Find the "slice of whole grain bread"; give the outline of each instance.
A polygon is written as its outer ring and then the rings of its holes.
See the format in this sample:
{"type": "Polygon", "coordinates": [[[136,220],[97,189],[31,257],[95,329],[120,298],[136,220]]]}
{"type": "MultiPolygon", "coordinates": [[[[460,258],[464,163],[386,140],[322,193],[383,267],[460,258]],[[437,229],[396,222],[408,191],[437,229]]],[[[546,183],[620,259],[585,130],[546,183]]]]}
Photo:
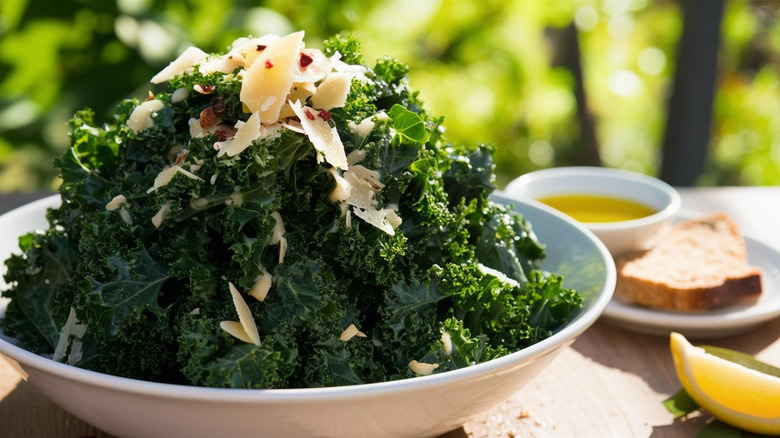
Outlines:
{"type": "Polygon", "coordinates": [[[762,274],[760,269],[749,266],[747,262],[747,249],[736,224],[729,216],[723,213],[716,213],[676,224],[660,235],[648,250],[621,258],[617,260],[618,277],[615,295],[626,301],[650,307],[683,311],[704,310],[759,298],[762,292],[762,274]]]}

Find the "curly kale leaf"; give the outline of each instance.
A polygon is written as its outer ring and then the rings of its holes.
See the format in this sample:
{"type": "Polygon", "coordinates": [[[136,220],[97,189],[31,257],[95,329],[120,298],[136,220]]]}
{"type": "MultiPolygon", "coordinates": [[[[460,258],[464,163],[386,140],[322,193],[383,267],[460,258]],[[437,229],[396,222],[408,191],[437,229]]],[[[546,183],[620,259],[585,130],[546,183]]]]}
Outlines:
{"type": "Polygon", "coordinates": [[[478,241],[476,245],[475,255],[482,264],[502,272],[511,278],[519,282],[525,282],[527,276],[532,270],[537,269],[544,258],[544,245],[540,243],[532,231],[529,223],[518,213],[510,207],[490,203],[488,209],[487,220],[484,224],[478,241]]]}
{"type": "Polygon", "coordinates": [[[158,302],[163,283],[168,279],[167,269],[154,261],[147,251],[143,250],[136,254],[134,258],[129,261],[118,257],[112,257],[107,262],[108,266],[116,270],[115,276],[107,282],[100,282],[90,278],[92,289],[88,294],[88,300],[86,312],[88,316],[88,323],[93,330],[99,327],[113,337],[118,335],[126,319],[137,317],[143,309],[148,309],[157,315],[163,311],[158,302]]]}
{"type": "Polygon", "coordinates": [[[78,256],[76,247],[68,237],[57,231],[50,230],[43,234],[30,233],[20,237],[20,246],[25,255],[14,255],[7,262],[6,282],[14,287],[3,292],[3,296],[11,299],[4,318],[0,322],[4,331],[10,336],[14,336],[29,349],[38,353],[52,353],[58,341],[60,329],[67,318],[70,307],[67,302],[73,295],[71,284],[75,262],[78,256]]]}

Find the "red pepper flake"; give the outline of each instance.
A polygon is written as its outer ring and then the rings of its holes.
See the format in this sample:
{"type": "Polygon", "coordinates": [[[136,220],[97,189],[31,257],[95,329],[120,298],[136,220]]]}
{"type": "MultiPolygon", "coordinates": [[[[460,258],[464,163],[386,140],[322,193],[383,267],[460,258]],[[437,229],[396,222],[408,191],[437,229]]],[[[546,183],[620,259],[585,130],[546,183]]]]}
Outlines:
{"type": "Polygon", "coordinates": [[[187,149],[183,149],[183,150],[179,152],[174,163],[174,165],[178,165],[186,159],[189,153],[187,149]]]}
{"type": "Polygon", "coordinates": [[[321,110],[318,114],[319,117],[323,120],[327,122],[328,121],[331,119],[331,113],[325,110],[321,110]]]}
{"type": "Polygon", "coordinates": [[[221,141],[225,141],[227,138],[227,132],[224,130],[217,130],[216,129],[215,134],[218,138],[221,141]]]}
{"type": "Polygon", "coordinates": [[[305,109],[305,111],[304,111],[308,119],[313,121],[314,119],[315,121],[315,116],[313,115],[309,109],[305,109]]]}
{"type": "Polygon", "coordinates": [[[271,59],[267,59],[265,62],[265,68],[270,69],[274,67],[274,65],[271,59]]]}
{"type": "Polygon", "coordinates": [[[205,94],[204,95],[212,93],[215,89],[215,86],[210,84],[206,85],[196,84],[193,88],[194,88],[194,90],[201,94],[205,94]]]}
{"type": "Polygon", "coordinates": [[[301,67],[304,68],[311,64],[313,62],[313,58],[310,56],[304,53],[300,53],[300,58],[299,62],[301,67]]]}
{"type": "Polygon", "coordinates": [[[262,51],[266,49],[267,46],[266,45],[258,44],[256,46],[256,50],[258,51],[262,51]]]}

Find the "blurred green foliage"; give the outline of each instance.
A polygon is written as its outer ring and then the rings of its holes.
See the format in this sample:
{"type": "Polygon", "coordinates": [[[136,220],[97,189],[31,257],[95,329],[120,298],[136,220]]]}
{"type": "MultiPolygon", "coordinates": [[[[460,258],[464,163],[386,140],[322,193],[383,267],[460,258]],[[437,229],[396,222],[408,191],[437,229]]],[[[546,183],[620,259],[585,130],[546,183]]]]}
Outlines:
{"type": "MultiPolygon", "coordinates": [[[[307,30],[307,45],[318,48],[325,37],[344,31],[353,32],[363,44],[364,58],[370,62],[388,54],[411,65],[411,82],[432,114],[444,115],[450,141],[495,144],[499,188],[521,173],[539,168],[583,163],[583,129],[577,113],[576,75],[558,60],[568,53],[560,38],[562,28],[576,28],[588,110],[593,118],[601,164],[657,175],[676,49],[683,21],[678,3],[668,0],[548,0],[543,2],[518,0],[234,0],[155,1],[151,0],[0,0],[0,191],[48,189],[57,184],[50,160],[69,143],[66,122],[75,110],[88,105],[105,118],[121,98],[144,96],[152,87],[147,80],[190,44],[212,52],[222,52],[239,36],[307,30]]],[[[780,13],[780,3],[727,1],[722,30],[720,69],[708,163],[700,184],[721,185],[763,185],[780,183],[780,27],[775,26],[780,13]]]]}

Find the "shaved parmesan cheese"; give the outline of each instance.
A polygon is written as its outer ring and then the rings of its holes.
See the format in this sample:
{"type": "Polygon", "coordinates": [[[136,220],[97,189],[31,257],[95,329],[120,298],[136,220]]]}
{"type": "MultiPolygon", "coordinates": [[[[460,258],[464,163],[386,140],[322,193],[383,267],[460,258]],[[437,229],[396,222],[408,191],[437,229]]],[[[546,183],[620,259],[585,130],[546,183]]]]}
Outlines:
{"type": "Polygon", "coordinates": [[[354,324],[350,324],[341,334],[339,338],[341,341],[345,342],[351,339],[356,336],[361,337],[366,337],[366,334],[358,330],[354,324]]]}
{"type": "Polygon", "coordinates": [[[311,102],[313,107],[327,110],[338,107],[343,107],[350,90],[351,85],[352,75],[344,73],[332,73],[326,77],[324,81],[318,85],[316,91],[311,97],[311,102]]]}
{"type": "Polygon", "coordinates": [[[274,245],[279,244],[280,248],[279,259],[279,263],[283,263],[287,248],[287,241],[285,237],[284,238],[285,231],[282,219],[279,213],[275,211],[270,214],[276,221],[272,234],[271,238],[269,241],[269,245],[274,245]]]}
{"type": "Polygon", "coordinates": [[[359,136],[365,139],[374,128],[376,124],[372,117],[367,117],[358,124],[350,121],[348,124],[348,127],[359,136]]]}
{"type": "Polygon", "coordinates": [[[252,343],[258,346],[260,345],[260,337],[254,319],[248,306],[243,298],[232,282],[228,282],[229,287],[233,302],[238,314],[240,323],[243,328],[245,333],[252,343]]]}
{"type": "Polygon", "coordinates": [[[493,276],[503,283],[510,286],[514,288],[520,287],[520,284],[515,280],[505,275],[504,273],[486,266],[478,262],[477,266],[480,271],[484,274],[493,276]]]}
{"type": "Polygon", "coordinates": [[[393,229],[397,229],[402,223],[402,219],[398,214],[396,210],[388,208],[383,210],[385,213],[385,217],[387,221],[393,229]]]}
{"type": "Polygon", "coordinates": [[[237,68],[243,66],[244,62],[242,57],[226,55],[225,56],[211,57],[202,62],[198,67],[199,72],[202,74],[207,75],[217,72],[226,74],[231,73],[237,68]]]}
{"type": "Polygon", "coordinates": [[[254,343],[248,335],[240,322],[232,321],[220,321],[220,328],[229,334],[242,341],[248,343],[254,343]]]}
{"type": "Polygon", "coordinates": [[[367,71],[367,68],[361,65],[352,65],[341,61],[341,55],[339,52],[335,52],[330,58],[333,64],[333,69],[338,72],[344,73],[348,73],[361,79],[367,71]]]}
{"type": "Polygon", "coordinates": [[[127,200],[125,196],[120,194],[120,195],[115,196],[112,200],[107,203],[105,207],[107,211],[113,211],[117,209],[123,204],[127,202],[127,200]]]}
{"type": "Polygon", "coordinates": [[[355,215],[372,225],[390,235],[395,235],[395,229],[387,219],[387,212],[393,211],[386,209],[381,210],[367,209],[355,207],[353,209],[355,215]]]}
{"type": "Polygon", "coordinates": [[[336,168],[331,168],[330,171],[336,183],[336,186],[329,196],[329,198],[332,202],[336,202],[345,201],[350,197],[351,190],[351,186],[349,182],[341,176],[336,168]]]}
{"type": "Polygon", "coordinates": [[[337,131],[335,127],[331,127],[329,123],[320,116],[318,111],[309,107],[301,106],[300,102],[290,102],[291,107],[298,117],[306,134],[316,150],[321,153],[325,160],[333,166],[344,170],[348,169],[345,150],[337,131]]]}
{"type": "Polygon", "coordinates": [[[268,124],[276,122],[279,118],[280,111],[293,82],[293,71],[298,60],[304,34],[301,30],[272,42],[265,47],[244,73],[240,95],[240,100],[249,108],[250,112],[260,112],[259,116],[262,123],[268,124]]]}
{"type": "Polygon", "coordinates": [[[294,82],[287,96],[285,104],[286,103],[288,106],[287,101],[299,101],[303,102],[311,96],[317,89],[313,82],[294,82]]]}
{"type": "Polygon", "coordinates": [[[235,126],[237,130],[234,137],[222,143],[222,147],[218,154],[218,158],[225,154],[231,157],[240,153],[253,143],[252,142],[261,136],[261,121],[259,112],[254,112],[245,123],[240,124],[237,122],[235,126]]]}
{"type": "Polygon", "coordinates": [[[154,122],[151,115],[164,108],[164,103],[156,99],[143,102],[134,109],[127,122],[127,126],[135,133],[148,129],[154,126],[154,122]]]}
{"type": "Polygon", "coordinates": [[[433,364],[423,363],[413,360],[408,364],[409,369],[413,372],[418,375],[428,375],[432,374],[435,369],[439,367],[439,364],[433,364]]]}
{"type": "Polygon", "coordinates": [[[355,149],[347,155],[347,161],[349,166],[355,165],[361,162],[365,159],[366,155],[366,150],[362,149],[355,149]]]}
{"type": "Polygon", "coordinates": [[[441,341],[443,345],[443,351],[446,356],[450,356],[452,353],[453,346],[450,334],[447,332],[443,331],[442,334],[441,341]]]}
{"type": "Polygon", "coordinates": [[[261,302],[265,299],[272,285],[272,277],[268,272],[263,266],[259,266],[262,273],[262,275],[257,277],[253,286],[248,293],[248,295],[252,296],[261,302]]]}
{"type": "Polygon", "coordinates": [[[293,74],[293,79],[297,82],[309,82],[313,83],[321,80],[327,76],[333,69],[333,65],[331,59],[325,56],[320,50],[314,49],[301,49],[300,56],[293,74]],[[305,67],[301,61],[306,58],[303,57],[308,57],[312,60],[305,67]]]}
{"type": "Polygon", "coordinates": [[[182,74],[190,69],[200,62],[204,60],[208,57],[208,54],[200,49],[195,47],[188,47],[181,55],[153,77],[152,76],[151,83],[156,84],[162,83],[182,74]]]}
{"type": "MultiPolygon", "coordinates": [[[[296,132],[301,134],[305,134],[305,132],[303,128],[300,123],[301,122],[296,122],[291,120],[281,124],[283,127],[291,131],[296,132]]],[[[292,110],[289,105],[286,105],[283,109],[284,112],[284,108],[288,108],[293,114],[292,110]]]]}
{"type": "Polygon", "coordinates": [[[166,166],[163,170],[159,172],[154,181],[153,186],[147,190],[147,193],[150,193],[160,187],[167,185],[177,173],[181,173],[189,178],[194,180],[203,181],[203,179],[192,173],[184,169],[179,165],[172,166],[166,166]]]}
{"type": "Polygon", "coordinates": [[[163,221],[165,217],[170,210],[171,201],[166,201],[162,206],[158,212],[153,216],[151,220],[153,224],[156,228],[159,228],[163,221]]]}
{"type": "MultiPolygon", "coordinates": [[[[65,357],[69,343],[71,343],[71,338],[74,338],[73,343],[75,344],[76,340],[79,340],[79,344],[81,344],[80,340],[86,332],[87,328],[86,324],[79,322],[75,314],[75,310],[71,308],[66,322],[60,331],[60,334],[52,359],[59,362],[65,357]]],[[[68,363],[74,363],[78,360],[71,361],[71,358],[74,354],[75,345],[72,346],[68,363]]]]}
{"type": "Polygon", "coordinates": [[[188,94],[188,90],[186,88],[182,87],[175,90],[171,95],[171,102],[174,103],[178,103],[183,101],[187,98],[188,94]]]}
{"type": "Polygon", "coordinates": [[[371,187],[374,191],[379,191],[384,188],[384,184],[380,180],[380,175],[378,171],[369,169],[361,165],[356,165],[351,167],[347,172],[353,177],[356,178],[371,187]]]}

